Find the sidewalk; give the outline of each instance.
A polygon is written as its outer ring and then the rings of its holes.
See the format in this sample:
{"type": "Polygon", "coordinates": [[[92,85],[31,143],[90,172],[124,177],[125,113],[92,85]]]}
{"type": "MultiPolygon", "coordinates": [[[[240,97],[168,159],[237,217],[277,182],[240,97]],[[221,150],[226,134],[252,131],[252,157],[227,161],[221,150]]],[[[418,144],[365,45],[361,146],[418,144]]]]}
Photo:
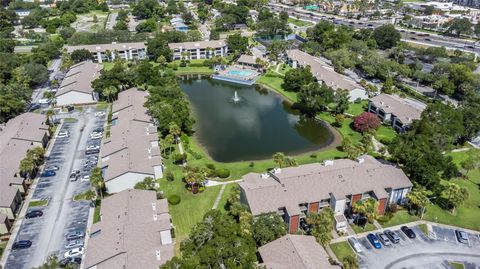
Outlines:
{"type": "MultiPolygon", "coordinates": [[[[12,246],[16,238],[21,226],[23,222],[24,217],[28,209],[28,205],[29,205],[38,184],[39,178],[38,175],[34,180],[28,191],[27,195],[23,201],[19,212],[16,217],[12,227],[11,234],[6,246],[0,262],[0,268],[4,268],[12,246]]],[[[48,157],[51,152],[56,140],[56,136],[60,130],[63,123],[63,119],[57,127],[55,132],[50,140],[45,153],[45,156],[48,157]]]]}

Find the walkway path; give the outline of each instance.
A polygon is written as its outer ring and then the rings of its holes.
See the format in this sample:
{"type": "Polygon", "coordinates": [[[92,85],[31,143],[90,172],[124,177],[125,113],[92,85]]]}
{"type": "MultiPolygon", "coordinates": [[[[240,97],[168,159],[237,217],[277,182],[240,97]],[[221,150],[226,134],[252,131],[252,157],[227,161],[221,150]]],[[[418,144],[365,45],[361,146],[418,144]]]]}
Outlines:
{"type": "Polygon", "coordinates": [[[216,209],[217,208],[223,194],[225,190],[227,184],[223,184],[225,185],[222,185],[221,189],[217,196],[213,206],[212,209],[216,209]]]}
{"type": "Polygon", "coordinates": [[[231,183],[235,183],[243,181],[243,180],[239,179],[241,180],[223,181],[225,182],[215,181],[209,180],[207,184],[206,185],[207,187],[216,186],[222,185],[221,189],[216,198],[213,206],[212,209],[216,209],[217,208],[225,190],[226,186],[227,185],[231,183]]]}

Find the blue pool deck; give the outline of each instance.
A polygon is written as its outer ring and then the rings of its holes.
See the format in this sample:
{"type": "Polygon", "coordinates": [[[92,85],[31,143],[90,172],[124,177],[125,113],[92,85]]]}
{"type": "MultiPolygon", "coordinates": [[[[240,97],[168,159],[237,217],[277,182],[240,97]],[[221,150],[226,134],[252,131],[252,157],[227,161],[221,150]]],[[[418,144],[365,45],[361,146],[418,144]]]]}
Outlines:
{"type": "Polygon", "coordinates": [[[256,70],[251,69],[247,69],[243,67],[231,66],[226,69],[221,71],[217,74],[212,75],[212,78],[218,80],[230,82],[245,85],[253,85],[256,81],[260,75],[256,70]]]}
{"type": "Polygon", "coordinates": [[[258,76],[253,79],[249,80],[245,80],[237,78],[227,76],[219,75],[212,75],[212,78],[218,80],[230,82],[239,84],[251,86],[252,85],[255,83],[259,76],[258,76]]]}

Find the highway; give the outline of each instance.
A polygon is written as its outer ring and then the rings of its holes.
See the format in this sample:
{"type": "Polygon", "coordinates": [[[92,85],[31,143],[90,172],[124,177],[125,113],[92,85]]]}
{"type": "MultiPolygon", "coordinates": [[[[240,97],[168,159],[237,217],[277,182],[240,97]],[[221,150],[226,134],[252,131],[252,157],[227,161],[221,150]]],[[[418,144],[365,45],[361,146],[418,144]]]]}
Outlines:
{"type": "MultiPolygon", "coordinates": [[[[480,56],[480,42],[475,42],[467,40],[427,33],[403,28],[396,26],[397,30],[401,31],[402,37],[402,41],[428,46],[444,47],[450,50],[458,49],[466,52],[475,53],[480,56]]],[[[381,20],[369,21],[353,19],[349,19],[342,17],[303,10],[301,8],[269,3],[269,7],[271,11],[278,13],[282,11],[286,11],[290,17],[297,18],[315,23],[316,23],[322,20],[326,20],[338,25],[343,25],[358,29],[368,28],[373,29],[382,25],[393,22],[390,20],[381,20]]]]}

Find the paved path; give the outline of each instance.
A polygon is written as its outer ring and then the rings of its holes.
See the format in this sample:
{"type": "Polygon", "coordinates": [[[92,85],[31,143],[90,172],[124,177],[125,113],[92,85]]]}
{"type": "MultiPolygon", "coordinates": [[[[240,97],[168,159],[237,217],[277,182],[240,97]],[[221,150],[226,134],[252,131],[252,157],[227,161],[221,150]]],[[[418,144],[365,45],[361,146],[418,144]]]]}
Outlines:
{"type": "Polygon", "coordinates": [[[225,185],[222,185],[221,189],[217,196],[213,206],[212,209],[216,209],[217,208],[223,194],[225,190],[227,184],[223,184],[225,185]]]}
{"type": "Polygon", "coordinates": [[[221,181],[209,180],[207,184],[205,185],[208,187],[222,185],[226,185],[232,183],[242,182],[244,180],[240,179],[239,180],[225,181],[221,181]]]}

